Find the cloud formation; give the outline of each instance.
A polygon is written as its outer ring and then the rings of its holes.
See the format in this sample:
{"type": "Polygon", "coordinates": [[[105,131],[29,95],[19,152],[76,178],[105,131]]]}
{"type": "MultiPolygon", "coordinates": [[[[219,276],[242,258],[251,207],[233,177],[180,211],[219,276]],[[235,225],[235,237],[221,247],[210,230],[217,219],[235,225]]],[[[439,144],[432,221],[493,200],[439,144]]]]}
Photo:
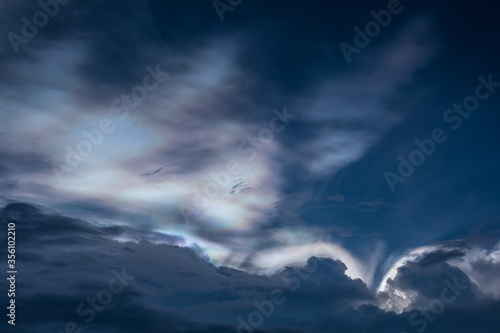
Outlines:
{"type": "MultiPolygon", "coordinates": [[[[349,332],[473,330],[464,317],[483,324],[481,332],[498,331],[493,314],[498,310],[499,230],[497,120],[494,95],[434,154],[394,193],[389,192],[382,173],[419,138],[426,138],[446,109],[474,89],[480,73],[500,73],[494,43],[487,38],[499,22],[487,5],[416,3],[400,14],[350,63],[345,62],[338,43],[352,38],[352,27],[366,21],[373,4],[368,2],[338,4],[322,1],[239,2],[221,23],[211,1],[72,0],[59,2],[58,11],[26,42],[13,47],[8,33],[23,34],[23,25],[44,6],[40,2],[8,1],[1,2],[0,92],[0,202],[4,222],[15,220],[19,227],[20,300],[19,316],[36,322],[40,331],[63,331],[68,320],[80,323],[83,331],[256,332],[349,332]],[[95,318],[88,322],[74,311],[80,303],[99,294],[122,268],[134,278],[103,310],[93,309],[95,318]]],[[[30,321],[19,322],[20,331],[35,331],[30,321]]]]}
{"type": "MultiPolygon", "coordinates": [[[[458,327],[456,315],[466,311],[474,311],[473,316],[489,321],[483,332],[493,332],[499,327],[486,313],[474,312],[487,305],[491,310],[500,306],[498,298],[486,293],[494,281],[479,285],[471,280],[465,272],[449,263],[458,258],[465,258],[474,251],[463,248],[459,251],[440,247],[398,268],[396,276],[388,282],[390,289],[380,292],[372,291],[361,279],[353,279],[346,275],[347,267],[340,261],[321,256],[309,258],[305,264],[287,267],[269,275],[257,275],[210,263],[201,249],[195,250],[181,246],[185,240],[177,237],[152,233],[142,233],[127,227],[112,225],[93,225],[88,222],[59,215],[42,208],[23,203],[11,203],[1,210],[2,223],[15,222],[18,235],[18,250],[19,270],[23,272],[18,288],[23,291],[16,300],[24,306],[18,311],[34,320],[45,330],[61,331],[68,320],[77,323],[84,330],[103,332],[113,329],[125,332],[168,329],[172,332],[210,332],[219,330],[236,331],[243,320],[251,326],[259,321],[260,315],[250,315],[256,311],[262,313],[262,324],[255,328],[265,332],[285,331],[291,327],[297,332],[317,332],[330,325],[349,328],[354,332],[393,328],[404,330],[411,312],[424,310],[431,300],[439,297],[448,280],[464,290],[439,318],[437,323],[428,322],[430,333],[442,327],[458,327]],[[86,298],[105,288],[113,275],[112,270],[131,278],[121,293],[114,295],[114,302],[101,308],[102,303],[86,303],[86,298]],[[415,295],[401,313],[384,310],[380,305],[392,298],[415,295]],[[116,240],[128,234],[134,234],[137,238],[133,242],[116,240]],[[87,310],[86,314],[78,315],[74,310],[83,302],[82,311],[87,310]],[[278,300],[270,309],[270,299],[278,300]],[[123,313],[129,314],[125,319],[123,313]]],[[[28,321],[19,321],[18,329],[27,330],[32,326],[28,321]]],[[[491,266],[498,268],[498,263],[491,266]]]]}

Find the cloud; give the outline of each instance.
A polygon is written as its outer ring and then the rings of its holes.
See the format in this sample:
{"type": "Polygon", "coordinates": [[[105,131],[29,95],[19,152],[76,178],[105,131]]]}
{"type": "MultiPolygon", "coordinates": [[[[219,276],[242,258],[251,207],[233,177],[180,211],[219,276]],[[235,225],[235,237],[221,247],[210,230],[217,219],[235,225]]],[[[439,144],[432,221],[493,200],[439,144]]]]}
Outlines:
{"type": "MultiPolygon", "coordinates": [[[[6,133],[7,142],[16,142],[16,155],[28,162],[22,165],[5,165],[9,182],[17,182],[18,189],[9,190],[10,199],[28,200],[55,207],[75,207],[76,202],[105,202],[106,210],[121,211],[121,220],[132,221],[137,214],[121,209],[133,205],[144,212],[140,222],[131,223],[155,224],[157,228],[206,237],[209,229],[218,242],[233,245],[240,241],[228,234],[250,235],[271,224],[267,217],[276,202],[286,195],[284,188],[289,180],[283,171],[290,165],[304,170],[304,176],[337,170],[360,158],[382,132],[370,132],[366,125],[377,119],[384,131],[397,123],[380,120],[392,118],[393,111],[385,107],[385,103],[399,86],[410,83],[413,72],[425,64],[435,51],[418,44],[419,34],[414,24],[426,32],[430,23],[424,20],[412,24],[389,43],[395,52],[402,52],[407,63],[398,57],[398,71],[393,71],[385,60],[389,55],[382,51],[378,52],[375,72],[366,64],[349,74],[339,73],[332,77],[315,76],[310,88],[297,90],[269,86],[267,78],[257,75],[254,68],[256,56],[265,71],[282,60],[274,53],[248,54],[250,45],[256,44],[265,47],[275,44],[267,33],[255,31],[242,39],[235,34],[217,29],[203,36],[192,32],[182,36],[174,34],[161,43],[165,26],[154,23],[156,13],[145,3],[130,0],[116,4],[75,1],[63,9],[55,19],[54,25],[72,25],[59,34],[48,26],[20,57],[6,59],[0,66],[5,75],[3,85],[8,97],[4,103],[11,115],[4,124],[8,128],[16,128],[15,133],[6,133]],[[197,211],[187,229],[178,208],[180,204],[192,205],[197,192],[213,181],[209,174],[225,171],[228,161],[237,160],[241,166],[228,189],[223,189],[207,208],[197,211]],[[67,163],[68,147],[76,150],[81,142],[87,139],[82,131],[94,130],[103,118],[110,118],[115,128],[113,133],[104,135],[102,144],[97,145],[78,167],[64,175],[62,184],[54,173],[53,162],[67,163]],[[135,108],[129,107],[130,115],[122,120],[110,105],[140,83],[148,72],[144,68],[157,65],[170,76],[135,108]],[[249,138],[257,136],[275,115],[271,110],[285,106],[297,117],[251,158],[249,138]],[[305,129],[291,146],[291,131],[299,125],[305,129]],[[367,99],[351,98],[353,94],[367,95],[367,99]],[[131,22],[125,19],[130,13],[136,18],[131,22]],[[376,82],[381,75],[384,84],[376,82]]],[[[7,143],[0,150],[9,154],[7,143]]],[[[296,42],[286,38],[286,43],[291,45],[296,42]]],[[[287,82],[289,78],[281,77],[279,82],[287,82]]],[[[5,158],[15,164],[16,158],[5,158]]]]}
{"type": "Polygon", "coordinates": [[[404,110],[395,109],[391,101],[397,90],[412,83],[414,74],[422,68],[438,53],[432,42],[426,44],[422,43],[422,37],[429,35],[434,21],[429,17],[419,17],[408,24],[382,47],[373,52],[369,57],[362,58],[360,66],[317,85],[312,97],[300,97],[301,109],[307,109],[306,118],[317,125],[317,134],[315,138],[302,144],[303,153],[310,152],[308,171],[315,175],[334,174],[341,168],[361,158],[377,141],[385,133],[404,119],[407,114],[404,110]]]}
{"type": "MultiPolygon", "coordinates": [[[[457,242],[435,243],[451,234],[464,235],[467,231],[457,230],[455,217],[421,213],[446,201],[434,199],[438,192],[449,198],[448,192],[424,191],[428,206],[420,197],[387,198],[371,179],[386,161],[382,158],[389,139],[399,141],[418,105],[428,105],[418,99],[441,80],[441,53],[434,15],[408,13],[363,50],[352,65],[328,63],[317,47],[330,38],[340,39],[341,25],[365,18],[357,3],[340,12],[335,4],[319,0],[303,6],[299,2],[243,3],[221,24],[211,2],[138,1],[72,0],[15,55],[6,37],[0,49],[0,116],[0,185],[3,222],[14,221],[18,223],[21,303],[19,310],[39,326],[35,329],[26,321],[19,324],[24,331],[61,331],[68,320],[82,321],[74,307],[106,286],[111,270],[125,268],[137,279],[84,329],[95,332],[128,331],[221,332],[237,331],[238,317],[247,319],[278,289],[287,298],[254,332],[373,332],[405,330],[413,313],[424,310],[441,292],[444,280],[458,279],[468,289],[427,330],[472,329],[465,314],[485,325],[481,332],[498,332],[492,313],[498,309],[499,246],[457,242]],[[105,118],[115,126],[60,182],[54,171],[54,163],[68,164],[68,150],[78,150],[105,118]],[[143,100],[132,96],[152,75],[151,70],[169,73],[143,100]],[[284,125],[267,140],[256,139],[273,125],[284,125]],[[196,205],[215,186],[218,191],[206,205],[196,205]],[[196,207],[187,222],[180,206],[196,207]],[[229,163],[238,162],[229,180],[224,177],[229,163]],[[277,115],[286,111],[294,115],[289,120],[277,115]],[[408,220],[414,220],[419,229],[409,228],[408,220]],[[395,252],[414,246],[395,259],[395,252]],[[395,219],[388,208],[398,206],[395,219]]],[[[23,16],[32,17],[40,8],[38,2],[2,1],[3,35],[20,31],[23,16]]],[[[473,207],[474,214],[496,214],[493,208],[473,207]]],[[[460,207],[482,197],[475,188],[460,207]]],[[[451,86],[436,93],[446,99],[451,86]]],[[[448,59],[463,60],[450,52],[448,59]]],[[[442,166],[441,170],[460,170],[442,166]]]]}
{"type": "Polygon", "coordinates": [[[457,267],[463,271],[473,282],[477,284],[483,293],[496,299],[500,299],[500,286],[498,281],[499,280],[493,277],[498,276],[500,266],[500,241],[490,250],[474,246],[461,257],[450,261],[450,264],[457,267]]]}
{"type": "Polygon", "coordinates": [[[402,257],[391,267],[382,280],[378,288],[378,292],[388,297],[387,301],[380,304],[383,308],[401,312],[428,304],[443,288],[443,280],[451,281],[457,279],[461,285],[465,285],[467,289],[460,298],[460,302],[453,303],[457,305],[478,302],[494,297],[498,299],[497,284],[491,277],[498,267],[495,257],[498,250],[498,243],[492,250],[481,249],[476,246],[472,247],[460,242],[445,242],[432,246],[418,248],[410,251],[402,257]],[[472,269],[480,266],[483,270],[472,269]]]}
{"type": "MultiPolygon", "coordinates": [[[[74,321],[84,329],[101,332],[113,329],[128,332],[169,328],[173,332],[208,332],[220,330],[236,331],[239,317],[247,319],[252,312],[259,311],[254,303],[265,304],[277,289],[286,301],[273,308],[273,312],[259,328],[263,332],[284,332],[294,327],[295,332],[316,332],[328,326],[350,328],[352,332],[372,331],[379,327],[394,327],[403,330],[408,323],[407,318],[410,311],[424,307],[433,299],[440,295],[444,280],[458,278],[459,283],[466,285],[468,289],[440,318],[440,322],[429,326],[442,327],[446,321],[446,327],[456,327],[452,315],[473,309],[473,316],[490,322],[486,314],[479,311],[486,301],[492,309],[499,306],[498,302],[484,297],[479,288],[458,268],[446,263],[465,254],[452,250],[445,253],[442,247],[398,268],[396,277],[389,282],[389,286],[403,293],[413,292],[417,295],[402,314],[388,312],[376,306],[388,297],[387,292],[375,293],[361,280],[348,277],[348,267],[340,261],[322,257],[322,252],[302,263],[281,269],[270,275],[259,275],[210,263],[201,251],[179,246],[184,240],[177,237],[144,232],[117,225],[99,225],[63,216],[43,208],[24,203],[11,203],[0,211],[2,223],[12,222],[16,224],[19,270],[23,272],[23,279],[19,279],[19,286],[24,292],[19,294],[16,301],[23,306],[23,313],[32,317],[39,327],[50,330],[62,330],[67,321],[74,321]],[[88,316],[77,316],[74,309],[91,294],[96,294],[108,284],[112,269],[121,271],[122,267],[133,279],[123,292],[114,296],[113,303],[100,312],[95,311],[95,318],[89,325],[84,321],[88,316]],[[130,235],[136,236],[135,242],[125,240],[130,235]]],[[[19,320],[17,326],[23,330],[31,330],[31,322],[19,320]]]]}

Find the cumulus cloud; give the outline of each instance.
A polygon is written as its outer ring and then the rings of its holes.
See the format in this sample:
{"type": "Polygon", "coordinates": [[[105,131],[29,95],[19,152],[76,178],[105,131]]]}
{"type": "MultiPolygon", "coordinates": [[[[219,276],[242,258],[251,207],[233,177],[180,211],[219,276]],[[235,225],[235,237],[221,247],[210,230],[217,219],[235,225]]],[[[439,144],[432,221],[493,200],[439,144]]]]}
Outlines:
{"type": "MultiPolygon", "coordinates": [[[[238,330],[238,325],[256,326],[254,332],[372,332],[404,330],[415,311],[424,311],[442,291],[444,281],[458,281],[467,288],[428,329],[471,327],[451,318],[469,312],[471,317],[489,324],[498,305],[499,246],[436,242],[455,227],[439,216],[432,232],[426,230],[425,246],[406,233],[406,216],[397,216],[402,225],[393,226],[389,209],[396,206],[410,215],[423,206],[421,199],[405,204],[381,191],[370,178],[365,184],[358,179],[361,172],[368,179],[387,161],[369,154],[387,148],[378,145],[393,138],[409,118],[423,92],[431,90],[425,77],[434,75],[441,50],[434,16],[419,12],[394,23],[349,66],[329,63],[317,46],[342,37],[345,15],[326,1],[243,3],[220,25],[212,2],[146,1],[71,0],[16,54],[5,37],[0,52],[0,116],[0,197],[2,221],[18,223],[20,285],[19,314],[34,321],[42,331],[60,331],[70,319],[95,332],[117,331],[226,332],[238,330]],[[74,312],[77,306],[106,286],[114,271],[124,268],[135,279],[89,324],[74,312]],[[399,259],[393,256],[410,246],[399,259]],[[272,304],[273,315],[264,314],[272,304]]],[[[38,2],[6,1],[0,3],[3,35],[21,30],[23,15],[29,18],[40,9],[38,2]]],[[[19,322],[20,330],[33,331],[30,321],[19,322]]],[[[492,323],[484,332],[498,328],[492,323]]]]}
{"type": "MultiPolygon", "coordinates": [[[[67,321],[78,323],[82,329],[103,332],[113,329],[128,333],[140,330],[168,329],[172,332],[208,332],[220,330],[236,331],[241,322],[238,318],[253,323],[252,312],[272,313],[262,315],[263,321],[258,328],[265,332],[285,331],[292,326],[296,332],[316,332],[328,326],[350,328],[352,332],[372,331],[381,327],[394,327],[404,331],[409,312],[424,309],[432,299],[440,297],[444,280],[458,279],[458,283],[465,286],[465,291],[444,313],[441,321],[434,326],[456,325],[451,315],[480,308],[486,303],[493,309],[499,306],[498,302],[484,297],[482,291],[459,268],[449,265],[446,261],[465,256],[463,252],[436,250],[400,267],[395,278],[387,284],[401,294],[414,292],[416,296],[401,315],[378,307],[389,295],[387,290],[382,293],[373,292],[361,279],[348,277],[346,265],[340,261],[319,256],[309,258],[305,263],[283,268],[270,275],[259,275],[210,263],[200,248],[183,247],[183,239],[169,235],[143,232],[123,226],[93,223],[60,215],[50,210],[23,203],[10,203],[1,210],[2,225],[14,221],[18,237],[18,250],[19,270],[23,272],[18,288],[23,290],[16,301],[23,305],[22,312],[47,330],[62,330],[67,321]],[[104,288],[113,276],[112,270],[131,276],[130,282],[121,293],[115,294],[112,303],[100,311],[94,311],[95,318],[87,323],[90,314],[78,316],[74,310],[90,296],[94,295],[104,288]],[[135,241],[125,240],[130,233],[136,237],[135,241]],[[272,298],[280,301],[271,306],[272,298]],[[125,320],[123,313],[129,314],[125,320]]],[[[30,322],[19,322],[19,329],[29,329],[30,322]]],[[[496,324],[492,323],[484,332],[494,332],[496,324]]],[[[485,319],[485,314],[474,312],[475,317],[485,319]]]]}

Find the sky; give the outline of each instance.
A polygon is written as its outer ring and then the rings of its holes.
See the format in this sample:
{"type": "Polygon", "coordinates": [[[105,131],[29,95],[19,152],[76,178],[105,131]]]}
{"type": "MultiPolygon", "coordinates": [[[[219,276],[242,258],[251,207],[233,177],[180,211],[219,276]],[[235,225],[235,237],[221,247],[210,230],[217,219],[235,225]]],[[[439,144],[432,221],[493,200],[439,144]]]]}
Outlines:
{"type": "Polygon", "coordinates": [[[5,0],[0,3],[0,211],[1,227],[3,332],[32,332],[317,333],[328,332],[365,333],[499,332],[500,271],[499,136],[500,76],[497,5],[486,1],[467,2],[408,0],[334,2],[330,1],[170,0],[58,0],[24,1],[5,0]]]}

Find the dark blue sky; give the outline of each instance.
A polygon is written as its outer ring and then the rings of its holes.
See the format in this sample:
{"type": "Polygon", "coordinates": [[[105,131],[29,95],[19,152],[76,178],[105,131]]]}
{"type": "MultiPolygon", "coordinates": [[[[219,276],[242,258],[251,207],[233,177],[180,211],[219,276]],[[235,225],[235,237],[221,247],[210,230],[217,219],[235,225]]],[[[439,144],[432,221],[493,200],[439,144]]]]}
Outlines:
{"type": "Polygon", "coordinates": [[[493,2],[411,1],[291,1],[207,0],[175,1],[44,0],[37,2],[8,0],[0,4],[3,36],[0,52],[0,194],[3,224],[1,248],[7,255],[7,223],[17,224],[18,302],[16,326],[6,324],[8,330],[61,332],[72,321],[67,331],[110,332],[402,332],[467,331],[499,332],[493,313],[498,312],[500,259],[499,136],[500,76],[497,7],[493,2]],[[125,267],[133,277],[109,304],[78,306],[97,293],[125,267]],[[445,302],[447,292],[455,294],[456,300],[445,302]]]}

